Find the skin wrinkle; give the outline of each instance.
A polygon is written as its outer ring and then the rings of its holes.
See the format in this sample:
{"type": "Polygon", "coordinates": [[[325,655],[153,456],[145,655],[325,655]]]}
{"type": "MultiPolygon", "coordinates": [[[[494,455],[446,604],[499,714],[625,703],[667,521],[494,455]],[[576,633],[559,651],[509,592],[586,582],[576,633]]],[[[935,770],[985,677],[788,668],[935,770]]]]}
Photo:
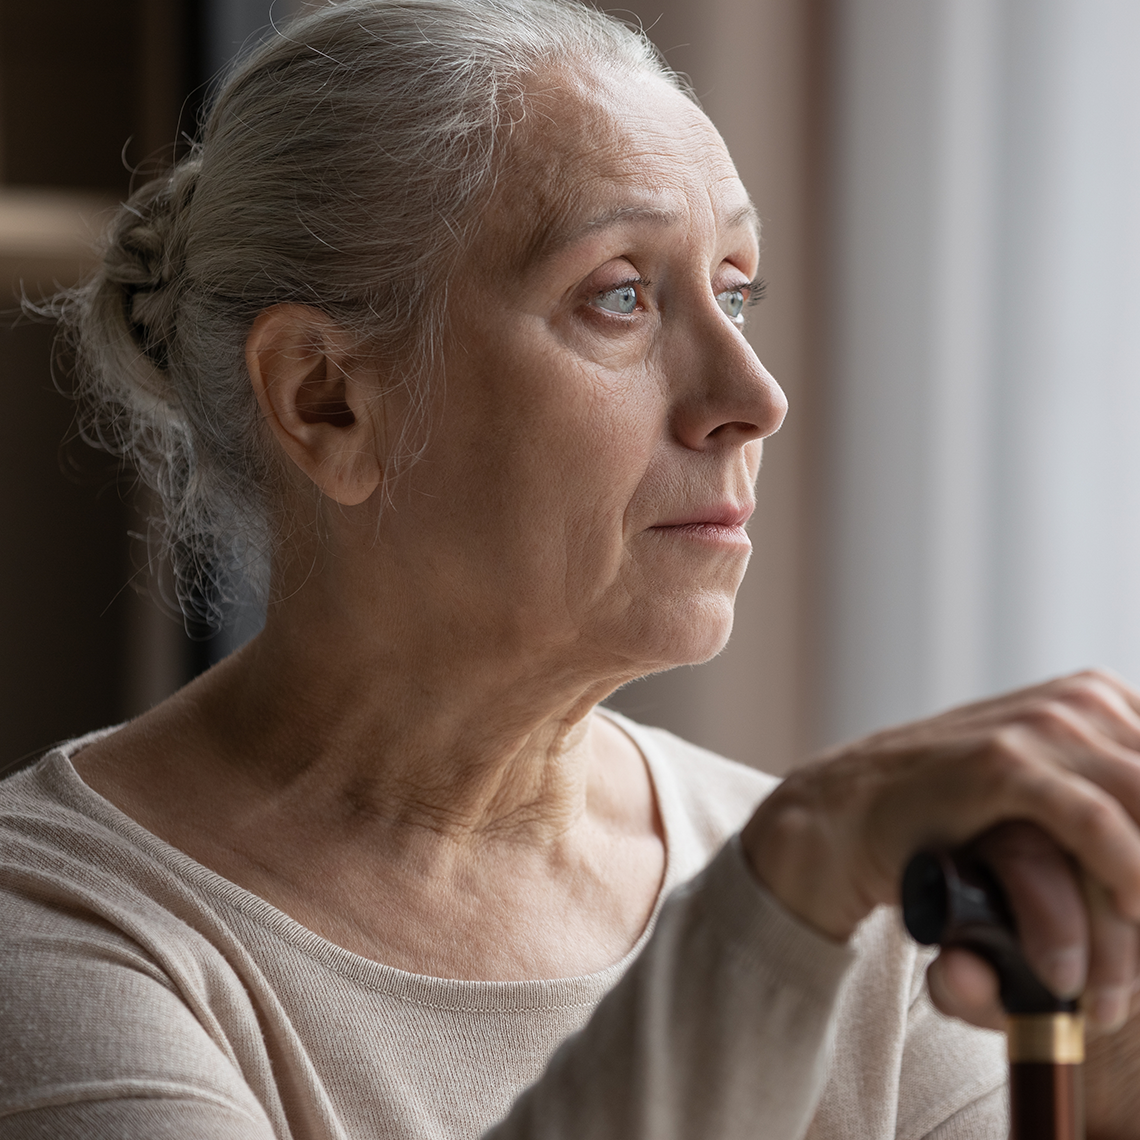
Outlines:
{"type": "MultiPolygon", "coordinates": [[[[628,77],[606,70],[599,74],[555,72],[558,83],[536,90],[534,81],[527,94],[528,116],[520,128],[521,138],[510,159],[511,178],[500,178],[496,186],[507,185],[516,197],[521,186],[530,198],[529,215],[542,220],[528,239],[520,243],[511,268],[523,274],[595,228],[612,226],[624,217],[630,220],[657,221],[662,225],[676,224],[679,219],[669,211],[649,204],[621,205],[590,218],[580,203],[590,200],[589,187],[599,179],[614,178],[615,158],[621,163],[654,157],[667,150],[672,138],[661,138],[659,145],[631,151],[617,121],[608,122],[604,103],[608,85],[633,87],[646,77],[628,77]],[[569,172],[563,168],[555,171],[541,161],[542,145],[536,145],[543,121],[549,127],[558,119],[552,112],[542,113],[544,104],[554,108],[568,92],[587,107],[587,127],[598,141],[582,162],[569,172]]],[[[750,200],[726,219],[726,228],[748,225],[759,241],[759,215],[750,200]]],[[[684,190],[678,183],[661,188],[641,180],[627,168],[624,180],[633,188],[652,196],[661,189],[676,194],[684,190]]],[[[709,144],[698,123],[680,118],[669,124],[675,136],[677,130],[688,132],[699,140],[701,151],[709,144]]],[[[681,95],[693,108],[697,105],[681,95]]]]}

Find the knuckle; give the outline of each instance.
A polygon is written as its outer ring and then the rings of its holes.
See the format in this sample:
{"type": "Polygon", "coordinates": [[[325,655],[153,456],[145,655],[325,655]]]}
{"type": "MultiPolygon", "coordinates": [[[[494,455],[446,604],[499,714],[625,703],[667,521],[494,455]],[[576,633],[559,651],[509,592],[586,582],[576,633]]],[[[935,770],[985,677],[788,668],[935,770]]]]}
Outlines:
{"type": "Polygon", "coordinates": [[[1038,766],[1027,748],[1023,732],[1012,726],[1004,726],[993,733],[986,745],[977,755],[975,761],[978,776],[989,784],[1002,788],[1021,783],[1028,779],[1038,766]]]}
{"type": "Polygon", "coordinates": [[[1104,841],[1116,831],[1119,821],[1119,810],[1113,801],[1105,797],[1086,795],[1073,805],[1074,822],[1081,832],[1094,842],[1104,841]]]}
{"type": "Polygon", "coordinates": [[[1032,737],[1026,730],[1024,723],[1010,723],[1001,726],[991,735],[986,753],[991,762],[1008,766],[1024,766],[1033,763],[1033,752],[1032,737]]]}
{"type": "MultiPolygon", "coordinates": [[[[1034,703],[1025,713],[1022,719],[1028,724],[1041,731],[1052,733],[1072,726],[1074,718],[1073,712],[1066,700],[1062,697],[1052,697],[1034,703]]],[[[1068,699],[1075,700],[1075,694],[1071,694],[1068,699]]]]}
{"type": "Polygon", "coordinates": [[[1094,668],[1081,671],[1062,680],[1060,690],[1067,699],[1079,703],[1103,706],[1113,702],[1121,694],[1121,684],[1118,678],[1105,669],[1094,668]]]}
{"type": "Polygon", "coordinates": [[[1059,683],[1080,685],[1092,683],[1097,684],[1114,684],[1116,680],[1115,676],[1108,670],[1102,667],[1088,667],[1059,678],[1059,683]]]}

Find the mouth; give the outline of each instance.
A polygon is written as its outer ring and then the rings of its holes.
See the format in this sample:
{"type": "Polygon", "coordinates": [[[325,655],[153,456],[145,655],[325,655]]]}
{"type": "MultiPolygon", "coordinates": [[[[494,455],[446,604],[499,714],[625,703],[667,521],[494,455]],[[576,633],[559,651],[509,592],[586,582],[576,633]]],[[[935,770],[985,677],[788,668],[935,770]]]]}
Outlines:
{"type": "Polygon", "coordinates": [[[754,510],[754,506],[739,507],[732,504],[719,504],[712,507],[699,509],[671,518],[648,529],[664,536],[683,538],[723,545],[740,546],[751,546],[745,527],[754,510]]]}

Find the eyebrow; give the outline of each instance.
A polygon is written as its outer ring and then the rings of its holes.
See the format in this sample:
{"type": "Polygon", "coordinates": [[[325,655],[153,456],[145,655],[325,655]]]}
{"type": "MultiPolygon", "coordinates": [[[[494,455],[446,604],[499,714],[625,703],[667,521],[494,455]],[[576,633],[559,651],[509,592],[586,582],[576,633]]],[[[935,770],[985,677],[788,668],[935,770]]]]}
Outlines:
{"type": "MultiPolygon", "coordinates": [[[[683,216],[676,212],[646,205],[625,205],[616,207],[564,228],[551,227],[542,229],[530,244],[524,256],[524,264],[533,265],[552,256],[563,249],[593,234],[630,222],[641,222],[663,227],[679,225],[683,216]]],[[[726,223],[728,229],[749,228],[759,238],[760,228],[759,216],[753,202],[749,201],[729,214],[726,223]]]]}

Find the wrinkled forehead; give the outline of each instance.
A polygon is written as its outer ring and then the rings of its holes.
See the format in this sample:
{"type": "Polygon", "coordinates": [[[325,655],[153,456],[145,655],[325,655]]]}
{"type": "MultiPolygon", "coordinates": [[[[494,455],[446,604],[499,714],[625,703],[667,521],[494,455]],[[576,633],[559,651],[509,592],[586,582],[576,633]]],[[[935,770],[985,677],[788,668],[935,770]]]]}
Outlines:
{"type": "Polygon", "coordinates": [[[526,115],[510,139],[501,172],[483,218],[483,255],[521,270],[548,257],[591,230],[627,216],[703,225],[744,223],[758,229],[754,211],[721,138],[700,108],[665,80],[655,75],[622,75],[606,70],[571,76],[558,71],[537,82],[528,99],[526,115]]]}

